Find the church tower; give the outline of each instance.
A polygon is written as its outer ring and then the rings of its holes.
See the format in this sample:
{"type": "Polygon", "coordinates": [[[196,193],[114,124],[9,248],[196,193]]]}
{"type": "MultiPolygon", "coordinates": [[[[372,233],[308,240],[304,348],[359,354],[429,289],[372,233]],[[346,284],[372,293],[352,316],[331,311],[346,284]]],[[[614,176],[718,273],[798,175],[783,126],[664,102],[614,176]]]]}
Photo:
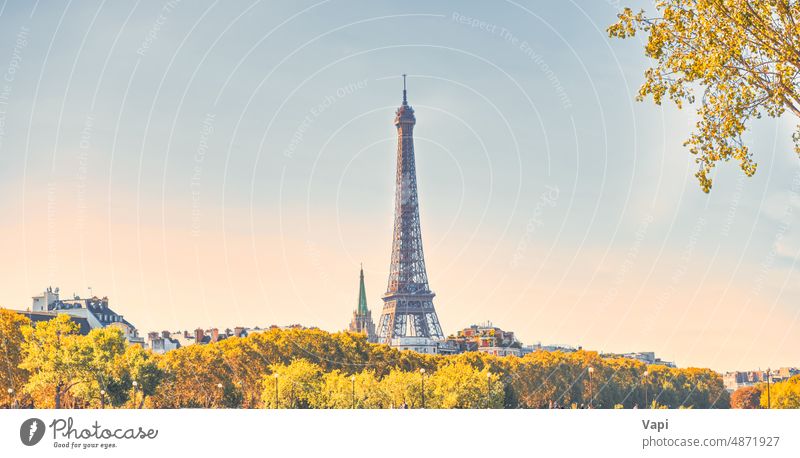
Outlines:
{"type": "Polygon", "coordinates": [[[375,328],[371,313],[368,309],[365,288],[364,275],[363,266],[360,271],[360,276],[358,302],[357,308],[354,312],[349,327],[350,332],[366,334],[370,342],[376,342],[375,328]]]}

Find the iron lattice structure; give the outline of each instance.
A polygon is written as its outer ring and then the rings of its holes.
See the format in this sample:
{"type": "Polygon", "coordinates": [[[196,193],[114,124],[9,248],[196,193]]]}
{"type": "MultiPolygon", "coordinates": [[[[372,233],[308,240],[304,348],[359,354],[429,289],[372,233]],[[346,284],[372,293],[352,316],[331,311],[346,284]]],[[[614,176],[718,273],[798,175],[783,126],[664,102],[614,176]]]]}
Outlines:
{"type": "Polygon", "coordinates": [[[413,138],[413,128],[416,122],[413,109],[407,102],[405,83],[405,74],[404,79],[403,100],[402,105],[397,109],[394,123],[397,128],[397,165],[393,239],[390,270],[387,291],[383,297],[384,305],[378,327],[378,342],[391,344],[392,339],[407,337],[424,337],[434,339],[444,338],[433,303],[434,294],[429,287],[424,258],[420,224],[413,138]]]}

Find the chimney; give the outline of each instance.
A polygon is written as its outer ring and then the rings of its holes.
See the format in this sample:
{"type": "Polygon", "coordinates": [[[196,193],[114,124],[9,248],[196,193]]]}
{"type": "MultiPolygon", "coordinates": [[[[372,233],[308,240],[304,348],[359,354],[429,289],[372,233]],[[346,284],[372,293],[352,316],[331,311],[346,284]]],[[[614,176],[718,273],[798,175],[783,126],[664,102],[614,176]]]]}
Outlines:
{"type": "Polygon", "coordinates": [[[244,333],[244,328],[240,326],[238,326],[234,328],[234,336],[238,337],[242,337],[244,333]]]}
{"type": "Polygon", "coordinates": [[[195,343],[199,344],[200,342],[201,344],[204,336],[204,332],[202,328],[198,328],[196,329],[195,330],[195,343]]]}
{"type": "Polygon", "coordinates": [[[218,341],[219,336],[219,332],[218,328],[212,328],[211,331],[211,342],[214,343],[218,341]]]}
{"type": "Polygon", "coordinates": [[[165,330],[161,332],[161,336],[164,338],[169,338],[170,336],[170,332],[166,330],[165,330]]]}

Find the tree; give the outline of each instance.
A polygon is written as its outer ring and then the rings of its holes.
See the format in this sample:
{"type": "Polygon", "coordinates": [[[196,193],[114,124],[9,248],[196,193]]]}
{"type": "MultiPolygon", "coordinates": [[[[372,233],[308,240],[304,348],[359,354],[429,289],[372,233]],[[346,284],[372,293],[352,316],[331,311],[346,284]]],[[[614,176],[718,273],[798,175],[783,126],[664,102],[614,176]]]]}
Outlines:
{"type": "Polygon", "coordinates": [[[366,370],[354,375],[355,379],[355,390],[356,408],[388,408],[391,404],[388,394],[382,389],[380,382],[376,374],[373,370],[366,370]]]}
{"type": "Polygon", "coordinates": [[[92,379],[87,369],[88,364],[87,353],[79,344],[77,333],[78,325],[72,321],[68,315],[60,314],[51,320],[40,322],[34,327],[25,325],[22,329],[25,340],[23,347],[23,360],[20,367],[29,371],[31,375],[24,389],[42,404],[36,407],[48,406],[61,409],[63,399],[74,386],[92,379]],[[46,400],[52,395],[52,405],[46,400]]]}
{"type": "Polygon", "coordinates": [[[122,405],[127,398],[126,387],[131,384],[126,372],[120,371],[122,367],[120,359],[126,350],[126,340],[120,328],[100,328],[94,329],[85,337],[75,336],[75,351],[84,365],[86,383],[77,384],[72,393],[75,400],[83,406],[99,407],[108,404],[114,406],[122,405]]]}
{"type": "Polygon", "coordinates": [[[588,402],[588,374],[586,366],[587,361],[597,362],[595,353],[588,357],[584,352],[569,353],[559,352],[538,351],[527,355],[520,360],[520,364],[511,381],[520,400],[521,407],[530,408],[536,408],[561,407],[588,402]],[[586,399],[583,398],[586,390],[586,399]]]}
{"type": "Polygon", "coordinates": [[[122,361],[121,365],[127,372],[128,375],[123,379],[130,380],[131,386],[135,380],[136,385],[133,391],[134,398],[133,399],[135,408],[142,408],[148,396],[153,396],[157,390],[164,377],[164,371],[159,367],[157,356],[150,351],[146,350],[138,345],[129,345],[122,356],[122,361]]]}
{"type": "MultiPolygon", "coordinates": [[[[420,408],[422,395],[422,375],[418,372],[410,372],[397,369],[393,369],[387,375],[382,378],[380,383],[382,391],[388,399],[388,408],[420,408]]],[[[430,384],[426,384],[426,398],[430,400],[430,384]]]]}
{"type": "Polygon", "coordinates": [[[731,396],[731,407],[737,409],[756,409],[760,407],[761,390],[755,386],[747,386],[736,389],[731,396]]]}
{"type": "Polygon", "coordinates": [[[594,368],[592,385],[593,405],[598,408],[643,406],[645,385],[648,403],[659,408],[716,408],[729,406],[720,374],[702,369],[679,369],[656,365],[647,367],[649,374],[644,380],[645,364],[628,358],[602,357],[595,352],[579,351],[570,353],[540,351],[522,357],[501,357],[475,352],[449,356],[416,354],[366,342],[363,336],[346,333],[328,333],[319,330],[273,329],[241,338],[231,338],[205,345],[190,345],[159,356],[135,347],[129,347],[121,361],[115,363],[109,380],[117,381],[126,401],[133,393],[131,382],[135,378],[139,384],[135,406],[164,408],[209,407],[352,408],[378,408],[421,407],[424,369],[425,406],[429,408],[534,408],[584,406],[589,402],[588,366],[594,368]],[[152,389],[147,387],[145,372],[134,370],[127,361],[141,359],[159,370],[152,389]]]}
{"type": "Polygon", "coordinates": [[[22,329],[31,323],[26,317],[6,309],[0,309],[0,405],[7,406],[20,405],[22,390],[28,379],[27,371],[19,367],[22,360],[22,347],[24,340],[22,329]],[[10,388],[12,392],[8,393],[10,388]]]}
{"type": "Polygon", "coordinates": [[[687,368],[680,370],[681,378],[683,385],[681,390],[682,394],[681,407],[700,408],[728,408],[730,405],[730,396],[725,388],[721,377],[715,372],[709,369],[701,368],[687,368]]]}
{"type": "Polygon", "coordinates": [[[258,408],[261,394],[261,379],[272,361],[266,358],[264,353],[260,352],[253,338],[228,338],[219,343],[223,363],[229,374],[224,383],[225,389],[224,405],[232,407],[258,408]]]}
{"type": "Polygon", "coordinates": [[[479,370],[470,365],[459,362],[443,366],[432,375],[430,383],[433,388],[432,400],[427,406],[433,408],[442,408],[446,409],[455,408],[502,408],[504,393],[503,386],[497,374],[493,374],[487,370],[479,370]]]}
{"type": "MultiPolygon", "coordinates": [[[[695,88],[703,88],[697,109],[700,120],[685,144],[696,157],[698,168],[696,175],[703,191],[709,192],[712,186],[711,173],[717,162],[735,160],[746,175],[753,176],[757,165],[742,137],[749,124],[764,114],[776,118],[789,111],[800,118],[800,27],[800,2],[792,0],[753,1],[743,0],[663,0],[655,3],[657,14],[652,16],[626,8],[618,16],[618,21],[607,29],[611,37],[625,38],[634,36],[639,31],[649,34],[644,54],[656,63],[646,70],[644,82],[637,96],[638,101],[652,95],[655,104],[661,104],[666,96],[680,108],[684,103],[695,104],[695,88]]],[[[800,125],[793,135],[796,153],[800,155],[800,125]]]]}
{"type": "Polygon", "coordinates": [[[262,385],[262,401],[267,408],[312,408],[318,405],[322,386],[322,368],[318,365],[304,359],[295,359],[288,365],[271,365],[272,374],[264,375],[262,385]],[[278,383],[278,403],[275,405],[275,383],[278,383]]]}
{"type": "Polygon", "coordinates": [[[195,344],[168,352],[156,361],[161,371],[163,378],[151,400],[155,407],[164,408],[210,407],[219,395],[217,385],[224,380],[229,379],[228,369],[221,357],[216,344],[203,345],[195,344]]]}
{"type": "MultiPolygon", "coordinates": [[[[795,409],[800,408],[800,375],[796,375],[786,380],[771,384],[770,389],[770,400],[769,398],[770,407],[776,409],[795,409]]],[[[760,383],[761,393],[760,404],[762,408],[767,408],[767,402],[768,404],[766,385],[760,383]]]]}
{"type": "Polygon", "coordinates": [[[381,408],[390,406],[388,395],[381,389],[380,382],[373,371],[365,371],[355,374],[348,374],[335,370],[322,375],[322,384],[320,388],[320,392],[314,407],[319,408],[381,408]]]}
{"type": "Polygon", "coordinates": [[[615,403],[621,403],[623,408],[644,407],[649,403],[653,394],[648,371],[648,376],[643,375],[647,370],[647,365],[639,361],[625,358],[603,359],[603,364],[608,367],[606,380],[601,380],[601,389],[597,396],[603,407],[611,406],[615,403]]]}

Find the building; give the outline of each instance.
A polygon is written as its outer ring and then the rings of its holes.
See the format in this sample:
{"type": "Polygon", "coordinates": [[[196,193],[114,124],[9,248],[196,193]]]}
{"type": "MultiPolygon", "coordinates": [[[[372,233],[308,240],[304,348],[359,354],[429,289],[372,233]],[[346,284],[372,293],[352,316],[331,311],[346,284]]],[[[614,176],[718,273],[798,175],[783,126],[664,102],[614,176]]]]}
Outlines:
{"type": "Polygon", "coordinates": [[[161,333],[153,332],[148,333],[148,338],[147,340],[148,346],[154,353],[163,354],[167,352],[181,347],[181,344],[178,338],[173,338],[173,334],[168,331],[162,331],[161,333]]]}
{"type": "Polygon", "coordinates": [[[654,352],[630,352],[632,353],[615,354],[613,353],[603,354],[600,356],[612,358],[616,357],[621,358],[625,358],[637,360],[648,365],[661,365],[672,368],[676,367],[675,363],[670,361],[666,361],[656,356],[654,352]]]}
{"type": "Polygon", "coordinates": [[[352,318],[348,328],[349,332],[366,334],[369,342],[376,342],[375,326],[370,311],[367,306],[363,266],[362,265],[360,272],[359,291],[357,309],[353,311],[352,318]]]}
{"type": "Polygon", "coordinates": [[[788,367],[783,367],[775,370],[764,371],[760,370],[744,371],[735,371],[723,373],[723,382],[726,389],[732,392],[739,388],[746,386],[752,386],[761,383],[766,383],[769,374],[770,382],[777,382],[786,380],[795,375],[800,374],[800,368],[788,367]]]}
{"type": "Polygon", "coordinates": [[[383,310],[377,326],[377,341],[402,349],[419,348],[438,351],[439,343],[445,339],[433,304],[434,293],[430,290],[424,259],[420,222],[413,131],[416,121],[413,108],[408,104],[404,74],[403,104],[397,109],[394,124],[397,130],[396,175],[393,239],[387,290],[383,297],[383,310]]]}
{"type": "Polygon", "coordinates": [[[306,327],[298,324],[294,324],[289,326],[282,326],[273,325],[266,328],[262,328],[257,326],[252,328],[237,326],[232,329],[228,328],[221,330],[215,327],[206,329],[202,328],[197,328],[192,331],[185,330],[172,332],[173,331],[164,330],[160,332],[150,332],[147,336],[147,347],[157,353],[165,353],[172,350],[196,344],[202,345],[215,343],[226,339],[238,337],[245,337],[251,334],[277,329],[289,330],[290,329],[318,329],[315,327],[306,327]]]}
{"type": "Polygon", "coordinates": [[[70,299],[62,299],[59,292],[59,288],[48,287],[41,295],[32,297],[32,310],[21,313],[36,321],[50,320],[58,314],[67,314],[84,329],[83,321],[88,326],[89,330],[108,327],[116,327],[122,330],[124,336],[129,343],[144,345],[144,339],[139,336],[136,328],[122,316],[109,307],[109,301],[107,297],[99,298],[95,296],[84,298],[75,295],[70,299]]]}
{"type": "Polygon", "coordinates": [[[739,388],[745,386],[751,386],[766,380],[765,374],[760,371],[734,371],[723,374],[723,383],[726,389],[730,391],[734,391],[739,388]]]}
{"type": "Polygon", "coordinates": [[[394,339],[388,345],[401,351],[413,351],[419,353],[438,354],[439,352],[440,343],[435,340],[425,337],[403,337],[394,339]]]}
{"type": "Polygon", "coordinates": [[[541,342],[535,343],[537,344],[526,345],[521,348],[522,355],[524,355],[538,351],[557,352],[570,353],[575,352],[582,349],[582,347],[576,347],[568,345],[556,344],[542,345],[541,342]]]}
{"type": "Polygon", "coordinates": [[[453,344],[459,353],[461,352],[476,351],[498,356],[522,356],[522,345],[515,337],[514,332],[506,331],[494,326],[489,322],[478,325],[473,325],[460,331],[454,336],[449,336],[447,340],[453,344]]]}
{"type": "Polygon", "coordinates": [[[778,369],[770,371],[771,380],[778,381],[784,381],[796,375],[800,375],[800,368],[792,367],[782,367],[778,369]]]}
{"type": "Polygon", "coordinates": [[[215,343],[231,337],[242,337],[246,336],[248,332],[242,327],[236,327],[234,330],[228,329],[221,331],[217,328],[210,328],[208,329],[198,328],[191,332],[186,330],[173,332],[166,330],[160,332],[148,332],[147,345],[153,352],[162,354],[169,351],[195,344],[204,344],[215,343]]]}
{"type": "MultiPolygon", "coordinates": [[[[56,317],[59,313],[54,312],[36,311],[36,312],[28,310],[24,311],[15,310],[14,312],[27,317],[34,326],[37,322],[48,321],[56,317]]],[[[81,335],[87,335],[92,329],[87,319],[73,316],[70,316],[71,320],[78,325],[78,333],[81,335]]]]}

